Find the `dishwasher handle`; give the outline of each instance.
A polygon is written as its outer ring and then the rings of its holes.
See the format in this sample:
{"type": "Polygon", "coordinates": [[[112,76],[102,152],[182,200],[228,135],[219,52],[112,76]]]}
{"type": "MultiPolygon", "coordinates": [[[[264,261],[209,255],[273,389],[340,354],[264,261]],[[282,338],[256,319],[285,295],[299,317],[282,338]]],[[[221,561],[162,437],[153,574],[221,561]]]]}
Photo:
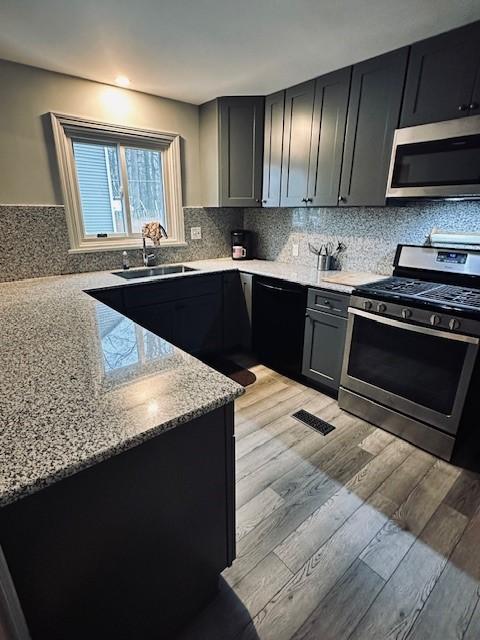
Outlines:
{"type": "Polygon", "coordinates": [[[288,293],[298,295],[303,295],[303,291],[286,287],[275,286],[270,284],[265,283],[261,281],[257,280],[255,285],[262,287],[273,290],[279,291],[284,293],[288,293]]]}

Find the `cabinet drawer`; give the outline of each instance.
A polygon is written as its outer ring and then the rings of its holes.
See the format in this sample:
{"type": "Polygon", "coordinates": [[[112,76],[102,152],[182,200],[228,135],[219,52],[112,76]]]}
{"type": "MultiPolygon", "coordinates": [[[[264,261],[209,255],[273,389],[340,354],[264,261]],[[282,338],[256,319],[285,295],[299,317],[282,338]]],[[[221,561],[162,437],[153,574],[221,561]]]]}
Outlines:
{"type": "Polygon", "coordinates": [[[195,275],[178,278],[174,278],[167,281],[147,283],[135,286],[128,286],[124,288],[124,302],[126,309],[157,304],[163,302],[204,295],[215,293],[221,293],[221,275],[211,275],[199,276],[195,275]]]}
{"type": "Polygon", "coordinates": [[[315,289],[310,288],[308,291],[307,307],[310,309],[326,312],[344,317],[347,317],[347,313],[350,295],[339,293],[333,293],[329,290],[315,289]]]}

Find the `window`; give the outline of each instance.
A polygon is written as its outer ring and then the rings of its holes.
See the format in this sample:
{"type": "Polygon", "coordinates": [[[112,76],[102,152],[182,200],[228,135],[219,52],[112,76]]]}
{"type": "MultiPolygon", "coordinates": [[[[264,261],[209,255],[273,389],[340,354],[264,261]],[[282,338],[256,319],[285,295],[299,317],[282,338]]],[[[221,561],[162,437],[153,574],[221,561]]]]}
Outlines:
{"type": "Polygon", "coordinates": [[[180,141],[178,135],[115,126],[58,114],[51,114],[67,216],[72,252],[108,250],[140,247],[142,227],[145,222],[158,221],[166,228],[169,238],[163,243],[171,246],[184,244],[183,212],[181,204],[180,141]]]}

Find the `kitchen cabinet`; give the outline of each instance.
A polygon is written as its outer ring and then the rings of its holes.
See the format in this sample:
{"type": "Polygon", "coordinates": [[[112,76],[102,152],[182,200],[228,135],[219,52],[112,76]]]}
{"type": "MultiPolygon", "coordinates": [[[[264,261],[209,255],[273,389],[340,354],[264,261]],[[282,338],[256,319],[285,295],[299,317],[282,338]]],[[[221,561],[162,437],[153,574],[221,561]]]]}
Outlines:
{"type": "MultiPolygon", "coordinates": [[[[217,592],[219,575],[235,558],[235,479],[233,402],[158,434],[124,451],[0,509],[0,571],[7,564],[30,632],[21,638],[60,640],[91,640],[147,638],[166,640],[177,637],[179,628],[196,615],[217,592]]],[[[141,384],[149,384],[145,378],[127,402],[136,403],[147,419],[148,408],[143,407],[141,384]]]]}
{"type": "Polygon", "coordinates": [[[251,346],[251,317],[252,275],[238,272],[228,272],[223,274],[223,291],[224,347],[224,351],[231,351],[235,349],[242,349],[250,350],[251,346]]]}
{"type": "Polygon", "coordinates": [[[282,164],[283,138],[285,103],[285,91],[281,91],[271,95],[267,96],[265,100],[264,147],[263,176],[262,201],[263,206],[270,207],[276,207],[280,206],[282,164]]]}
{"type": "Polygon", "coordinates": [[[162,282],[155,282],[119,287],[123,294],[123,313],[142,326],[188,352],[197,355],[219,352],[223,349],[223,330],[222,307],[223,303],[222,276],[217,274],[177,278],[162,282]]]}
{"type": "Polygon", "coordinates": [[[281,197],[280,202],[282,207],[306,206],[307,200],[309,164],[315,87],[315,81],[311,80],[286,90],[285,99],[285,110],[281,181],[281,197]]]}
{"type": "Polygon", "coordinates": [[[398,127],[408,53],[408,48],[404,48],[366,61],[353,66],[351,90],[348,111],[339,200],[340,206],[384,206],[387,180],[394,131],[398,127]]]}
{"type": "Polygon", "coordinates": [[[238,97],[221,97],[200,106],[200,149],[202,192],[202,205],[214,207],[249,207],[258,206],[261,202],[264,113],[264,98],[259,96],[242,96],[238,97]]]}
{"type": "Polygon", "coordinates": [[[302,374],[311,380],[335,391],[339,388],[342,366],[347,324],[347,318],[348,296],[309,288],[307,315],[306,313],[302,374]],[[323,311],[317,309],[327,309],[323,311]]]}
{"type": "Polygon", "coordinates": [[[222,299],[220,292],[211,294],[181,299],[174,306],[175,337],[173,341],[177,346],[194,355],[213,353],[221,352],[223,345],[222,299]]]}
{"type": "Polygon", "coordinates": [[[337,205],[338,200],[344,142],[351,74],[350,67],[326,75],[316,79],[315,86],[307,193],[307,203],[311,206],[330,206],[337,205]]]}
{"type": "Polygon", "coordinates": [[[480,113],[480,23],[477,22],[414,44],[411,48],[400,126],[404,127],[450,119],[480,113]]]}

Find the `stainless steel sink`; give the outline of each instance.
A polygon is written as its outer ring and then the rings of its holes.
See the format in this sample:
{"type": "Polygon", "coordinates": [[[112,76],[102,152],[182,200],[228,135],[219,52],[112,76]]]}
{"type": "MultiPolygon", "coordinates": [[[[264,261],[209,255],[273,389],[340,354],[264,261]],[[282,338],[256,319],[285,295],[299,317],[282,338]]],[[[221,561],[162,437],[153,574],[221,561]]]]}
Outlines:
{"type": "Polygon", "coordinates": [[[128,280],[132,279],[167,275],[195,271],[196,269],[182,265],[172,265],[168,266],[161,266],[137,269],[117,271],[111,273],[128,280]]]}

